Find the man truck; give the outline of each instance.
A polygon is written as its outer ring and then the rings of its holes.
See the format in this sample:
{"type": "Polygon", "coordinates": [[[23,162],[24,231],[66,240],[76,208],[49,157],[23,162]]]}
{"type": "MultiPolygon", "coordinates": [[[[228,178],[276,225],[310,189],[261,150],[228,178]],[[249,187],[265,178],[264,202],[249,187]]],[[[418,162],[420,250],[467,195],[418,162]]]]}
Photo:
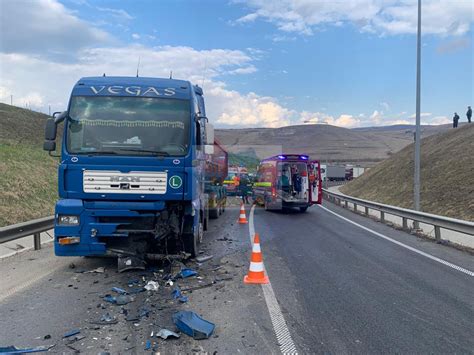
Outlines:
{"type": "Polygon", "coordinates": [[[64,129],[58,173],[58,186],[59,198],[55,207],[55,254],[59,256],[91,256],[114,255],[119,257],[119,268],[124,259],[126,267],[144,267],[146,258],[174,255],[196,256],[211,211],[222,202],[223,194],[222,182],[227,173],[227,155],[220,145],[218,159],[210,158],[214,149],[214,131],[206,116],[202,88],[182,80],[134,77],[102,77],[83,77],[73,87],[67,110],[53,115],[46,123],[44,150],[55,152],[57,127],[64,121],[64,129]],[[208,197],[216,193],[210,208],[208,197]]]}
{"type": "Polygon", "coordinates": [[[256,181],[254,185],[254,198],[258,204],[263,205],[266,210],[286,209],[294,207],[299,208],[301,212],[306,212],[309,206],[322,203],[322,184],[320,166],[319,161],[309,161],[308,155],[286,154],[282,154],[262,160],[258,167],[256,181]]]}

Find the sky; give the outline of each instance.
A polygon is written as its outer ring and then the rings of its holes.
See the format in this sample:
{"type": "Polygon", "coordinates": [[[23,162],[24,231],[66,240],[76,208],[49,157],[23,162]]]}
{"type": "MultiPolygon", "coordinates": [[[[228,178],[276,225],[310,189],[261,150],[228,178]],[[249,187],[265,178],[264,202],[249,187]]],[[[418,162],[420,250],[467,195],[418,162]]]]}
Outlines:
{"type": "MultiPolygon", "coordinates": [[[[410,0],[212,0],[134,0],[0,0],[0,101],[16,105],[44,112],[65,110],[73,84],[83,76],[134,76],[140,58],[140,76],[169,77],[171,70],[174,78],[188,80],[203,87],[208,117],[218,128],[260,127],[277,127],[299,124],[330,124],[348,128],[397,124],[413,124],[415,120],[416,30],[417,12],[416,1],[410,0]]],[[[422,0],[422,75],[421,118],[424,125],[449,123],[456,110],[464,121],[467,105],[473,105],[473,40],[474,0],[422,0]]]]}

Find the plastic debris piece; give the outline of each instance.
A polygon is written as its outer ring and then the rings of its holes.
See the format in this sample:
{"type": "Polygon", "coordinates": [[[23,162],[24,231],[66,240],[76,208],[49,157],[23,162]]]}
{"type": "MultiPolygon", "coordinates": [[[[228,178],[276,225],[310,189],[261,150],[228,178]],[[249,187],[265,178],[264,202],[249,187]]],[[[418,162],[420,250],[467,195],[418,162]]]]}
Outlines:
{"type": "Polygon", "coordinates": [[[0,347],[0,353],[15,354],[33,353],[38,352],[45,352],[54,347],[56,345],[52,344],[54,345],[49,345],[33,347],[29,348],[18,348],[14,346],[0,347]]]}
{"type": "Polygon", "coordinates": [[[110,324],[114,324],[118,323],[118,320],[113,316],[109,313],[108,312],[104,314],[103,314],[99,320],[94,321],[90,321],[89,323],[94,324],[105,325],[110,324]]]}
{"type": "Polygon", "coordinates": [[[155,335],[163,339],[167,339],[170,337],[179,338],[180,336],[180,335],[174,332],[164,328],[163,329],[159,329],[161,330],[155,335]]]}
{"type": "Polygon", "coordinates": [[[116,304],[119,305],[124,305],[129,303],[133,301],[133,300],[130,296],[126,295],[120,295],[116,297],[116,304]]]}
{"type": "Polygon", "coordinates": [[[165,284],[165,287],[169,287],[173,286],[174,282],[171,280],[167,280],[165,284]]]}
{"type": "Polygon", "coordinates": [[[112,290],[113,291],[122,295],[126,295],[127,293],[128,292],[123,289],[118,287],[113,287],[112,290]]]}
{"type": "Polygon", "coordinates": [[[172,317],[174,323],[180,331],[192,337],[196,340],[206,339],[210,337],[215,329],[215,325],[209,321],[205,320],[195,313],[191,311],[180,311],[176,313],[172,317]]]}
{"type": "Polygon", "coordinates": [[[98,268],[91,270],[83,272],[85,273],[103,273],[105,272],[105,268],[103,267],[98,267],[98,268]]]}
{"type": "Polygon", "coordinates": [[[145,350],[150,350],[151,348],[151,341],[149,340],[146,341],[145,350]]]}
{"type": "Polygon", "coordinates": [[[195,260],[200,263],[202,263],[209,260],[213,258],[213,255],[203,255],[196,257],[195,260]]]}
{"type": "Polygon", "coordinates": [[[103,297],[103,299],[104,301],[115,304],[116,302],[116,297],[113,296],[109,294],[108,294],[103,297]]]}
{"type": "Polygon", "coordinates": [[[158,282],[154,281],[150,281],[146,284],[144,288],[149,291],[157,291],[159,287],[159,286],[158,282]]]}
{"type": "Polygon", "coordinates": [[[80,329],[74,329],[70,331],[66,333],[65,333],[63,337],[66,338],[76,335],[80,333],[80,329]]]}
{"type": "Polygon", "coordinates": [[[180,289],[178,288],[180,287],[176,287],[172,292],[172,295],[174,299],[178,299],[181,303],[186,303],[188,301],[188,297],[183,295],[182,294],[180,289]]]}
{"type": "Polygon", "coordinates": [[[133,298],[127,295],[122,295],[116,296],[116,297],[109,294],[108,294],[103,297],[104,301],[114,304],[119,305],[124,305],[129,303],[133,301],[133,298]]]}
{"type": "Polygon", "coordinates": [[[177,278],[186,278],[190,277],[195,276],[198,274],[197,271],[194,270],[189,268],[184,268],[174,277],[177,278]]]}

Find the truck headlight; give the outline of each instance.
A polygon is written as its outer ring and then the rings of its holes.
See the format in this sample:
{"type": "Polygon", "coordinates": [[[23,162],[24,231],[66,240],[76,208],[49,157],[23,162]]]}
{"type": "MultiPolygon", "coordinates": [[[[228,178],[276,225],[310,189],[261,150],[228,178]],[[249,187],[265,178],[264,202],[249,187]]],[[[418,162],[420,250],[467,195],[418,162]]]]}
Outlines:
{"type": "Polygon", "coordinates": [[[58,218],[58,224],[63,225],[79,225],[79,216],[69,215],[59,215],[58,218]]]}

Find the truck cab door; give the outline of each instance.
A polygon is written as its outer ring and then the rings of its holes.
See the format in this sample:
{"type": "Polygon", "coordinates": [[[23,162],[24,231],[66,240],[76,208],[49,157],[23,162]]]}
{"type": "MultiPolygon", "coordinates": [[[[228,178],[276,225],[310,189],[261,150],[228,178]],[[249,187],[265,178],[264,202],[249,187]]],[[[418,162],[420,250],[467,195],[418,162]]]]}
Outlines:
{"type": "Polygon", "coordinates": [[[311,161],[308,166],[309,178],[309,190],[310,202],[313,204],[321,204],[322,195],[322,191],[320,165],[319,161],[311,161]]]}

